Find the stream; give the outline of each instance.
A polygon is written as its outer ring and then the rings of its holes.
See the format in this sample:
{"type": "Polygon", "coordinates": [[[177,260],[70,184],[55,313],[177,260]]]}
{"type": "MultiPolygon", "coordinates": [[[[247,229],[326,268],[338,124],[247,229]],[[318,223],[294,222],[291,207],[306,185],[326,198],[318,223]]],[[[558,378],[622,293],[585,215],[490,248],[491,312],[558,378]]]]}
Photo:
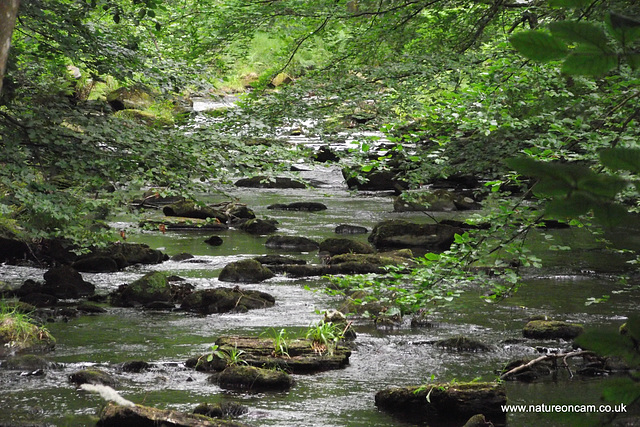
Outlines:
{"type": "MultiPolygon", "coordinates": [[[[40,376],[25,376],[20,371],[0,370],[0,424],[33,423],[61,426],[93,426],[103,402],[99,396],[79,391],[68,380],[69,373],[94,365],[112,374],[119,382],[117,389],[124,398],[140,404],[189,412],[200,402],[237,402],[250,408],[239,420],[253,426],[413,426],[376,409],[373,395],[383,388],[449,381],[494,380],[499,369],[513,358],[540,355],[536,347],[567,349],[568,342],[522,340],[522,326],[536,314],[616,331],[627,315],[638,310],[640,293],[632,284],[618,281],[621,271],[630,271],[624,257],[603,247],[580,228],[553,230],[555,244],[571,243],[572,251],[547,251],[543,236],[532,234],[527,244],[543,260],[544,268],[527,275],[517,295],[499,304],[487,304],[478,292],[467,292],[452,306],[434,313],[431,328],[412,328],[407,318],[400,327],[378,328],[366,319],[355,321],[357,339],[347,368],[310,375],[295,375],[295,386],[288,392],[250,394],[223,390],[205,380],[209,374],[194,371],[183,366],[188,358],[206,353],[219,335],[258,335],[273,327],[299,333],[322,318],[321,311],[339,306],[341,300],[321,292],[328,280],[321,278],[290,278],[280,275],[259,284],[248,284],[241,287],[268,292],[276,298],[276,307],[235,314],[194,315],[189,313],[107,307],[107,313],[93,316],[87,315],[46,325],[57,341],[55,350],[46,356],[59,365],[40,376]],[[491,345],[490,352],[466,353],[449,351],[427,343],[463,334],[491,345]],[[141,373],[122,373],[117,364],[140,359],[152,364],[154,368],[141,373]],[[588,297],[610,295],[607,303],[584,305],[588,297]]],[[[304,236],[318,241],[335,236],[334,229],[338,224],[355,224],[371,229],[379,220],[401,218],[427,223],[431,219],[419,212],[395,213],[390,195],[347,191],[338,167],[317,165],[300,175],[319,184],[315,189],[283,190],[228,188],[224,190],[249,206],[258,217],[278,220],[278,234],[304,236]],[[318,200],[329,208],[319,213],[266,210],[270,204],[318,200]]],[[[253,236],[235,229],[217,233],[225,242],[216,248],[203,243],[212,232],[190,231],[130,233],[129,241],[145,243],[170,255],[187,252],[196,256],[191,260],[147,266],[135,266],[114,274],[83,274],[84,279],[96,285],[96,293],[106,294],[154,269],[183,277],[199,289],[230,285],[216,280],[221,269],[230,262],[265,254],[290,254],[318,264],[317,253],[301,253],[268,249],[264,246],[267,236],[253,236]]],[[[602,387],[610,379],[573,377],[563,371],[535,383],[506,382],[509,404],[601,404],[602,387]]],[[[562,414],[507,413],[507,425],[583,425],[575,413],[569,424],[562,414]]],[[[29,278],[42,281],[43,269],[0,265],[0,280],[18,284],[29,278]]],[[[640,229],[607,236],[618,246],[640,250],[640,229]]],[[[119,218],[111,225],[124,229],[137,227],[135,218],[119,218]]],[[[218,196],[202,195],[203,202],[224,201],[218,196]]],[[[356,235],[349,238],[366,241],[367,235],[356,235]]]]}

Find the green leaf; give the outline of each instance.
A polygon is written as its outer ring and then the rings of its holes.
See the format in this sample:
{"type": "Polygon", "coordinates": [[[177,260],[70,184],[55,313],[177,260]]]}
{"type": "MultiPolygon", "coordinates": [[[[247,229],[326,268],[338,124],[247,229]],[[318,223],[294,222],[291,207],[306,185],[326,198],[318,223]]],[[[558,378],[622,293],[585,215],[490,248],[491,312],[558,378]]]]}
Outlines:
{"type": "Polygon", "coordinates": [[[626,170],[640,175],[640,149],[630,148],[608,148],[599,152],[601,163],[612,171],[626,170]]]}
{"type": "Polygon", "coordinates": [[[373,169],[373,165],[369,165],[371,164],[362,166],[361,170],[364,172],[369,172],[373,169]]]}
{"type": "Polygon", "coordinates": [[[629,378],[615,378],[605,382],[607,383],[603,390],[603,396],[606,401],[618,404],[621,403],[630,404],[640,397],[640,388],[636,382],[629,378]]]}
{"type": "Polygon", "coordinates": [[[636,351],[631,340],[627,337],[614,332],[610,332],[598,330],[590,330],[585,332],[575,339],[576,344],[585,349],[593,351],[601,355],[608,356],[616,356],[623,357],[628,363],[636,363],[640,360],[640,356],[636,351]]]}
{"type": "Polygon", "coordinates": [[[632,337],[637,341],[640,342],[640,315],[629,316],[629,317],[626,323],[626,330],[628,335],[632,337]]]}
{"type": "Polygon", "coordinates": [[[619,224],[628,217],[628,211],[624,206],[614,203],[597,203],[599,204],[594,204],[593,209],[596,221],[608,227],[612,227],[619,224]]]}
{"type": "Polygon", "coordinates": [[[546,214],[555,218],[570,218],[579,216],[585,214],[594,206],[591,198],[582,193],[574,193],[571,197],[564,199],[555,199],[546,204],[546,214]]]}
{"type": "Polygon", "coordinates": [[[628,54],[625,54],[624,57],[629,65],[633,70],[636,70],[640,68],[640,53],[632,53],[628,54]]]}
{"type": "Polygon", "coordinates": [[[510,39],[511,44],[519,53],[528,58],[535,61],[546,62],[554,60],[558,60],[564,58],[568,52],[567,48],[563,42],[549,34],[541,31],[532,30],[518,33],[513,35],[510,39]]]}
{"type": "Polygon", "coordinates": [[[599,52],[574,52],[565,59],[562,68],[562,72],[566,74],[577,75],[581,75],[598,76],[604,74],[614,68],[618,65],[617,55],[608,53],[607,54],[599,52]]]}
{"type": "Polygon", "coordinates": [[[554,37],[559,37],[569,42],[590,45],[599,49],[604,52],[608,52],[608,39],[603,29],[596,25],[588,22],[568,21],[560,21],[549,24],[549,27],[554,37]]]}
{"type": "Polygon", "coordinates": [[[626,16],[611,12],[606,17],[605,22],[611,34],[615,37],[618,42],[624,46],[628,46],[640,37],[640,21],[626,16]]]}
{"type": "Polygon", "coordinates": [[[591,0],[549,0],[549,6],[552,7],[577,8],[583,8],[588,6],[591,2],[591,0]]]}

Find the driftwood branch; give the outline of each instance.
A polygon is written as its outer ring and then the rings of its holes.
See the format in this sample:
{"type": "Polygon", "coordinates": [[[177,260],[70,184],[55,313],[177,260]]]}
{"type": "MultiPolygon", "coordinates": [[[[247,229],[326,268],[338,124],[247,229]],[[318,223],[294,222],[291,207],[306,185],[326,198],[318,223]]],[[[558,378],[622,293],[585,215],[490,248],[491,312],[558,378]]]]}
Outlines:
{"type": "Polygon", "coordinates": [[[525,370],[539,363],[549,360],[553,360],[562,359],[563,363],[565,367],[569,372],[572,377],[573,375],[571,371],[568,366],[567,361],[570,358],[584,356],[589,355],[593,355],[594,353],[590,351],[579,350],[566,353],[553,354],[549,354],[539,357],[519,366],[516,367],[504,373],[500,377],[501,381],[512,375],[525,370]]]}

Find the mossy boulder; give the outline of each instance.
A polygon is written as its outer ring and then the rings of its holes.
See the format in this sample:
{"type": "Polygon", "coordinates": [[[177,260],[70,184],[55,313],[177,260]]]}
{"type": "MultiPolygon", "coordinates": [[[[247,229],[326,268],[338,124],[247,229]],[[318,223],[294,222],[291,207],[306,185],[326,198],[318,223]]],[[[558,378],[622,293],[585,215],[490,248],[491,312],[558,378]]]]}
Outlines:
{"type": "Polygon", "coordinates": [[[132,88],[122,87],[107,94],[107,101],[112,107],[116,111],[128,109],[138,109],[143,110],[148,108],[153,104],[154,100],[150,93],[139,87],[130,87],[132,88]]]}
{"type": "Polygon", "coordinates": [[[140,405],[130,406],[122,406],[112,403],[108,403],[101,411],[97,427],[155,427],[159,426],[172,427],[246,427],[246,425],[235,421],[210,418],[199,414],[188,414],[173,410],[166,410],[148,407],[140,405]]]}
{"type": "Polygon", "coordinates": [[[69,377],[69,381],[77,386],[79,386],[86,383],[91,384],[96,384],[105,385],[111,387],[116,387],[116,380],[108,373],[104,371],[97,369],[93,368],[89,368],[74,372],[69,377]]]}
{"type": "Polygon", "coordinates": [[[239,390],[255,392],[272,391],[282,391],[289,390],[293,384],[293,380],[291,376],[284,371],[272,369],[265,369],[253,366],[245,366],[236,365],[228,367],[219,374],[215,374],[211,377],[211,381],[216,383],[223,389],[239,390]]]}
{"type": "Polygon", "coordinates": [[[248,233],[256,235],[263,235],[272,233],[277,231],[277,221],[273,220],[266,220],[257,218],[253,218],[246,221],[239,226],[240,229],[248,233]]]}
{"type": "Polygon", "coordinates": [[[52,350],[55,346],[55,340],[48,331],[47,329],[33,323],[21,316],[9,315],[4,315],[0,317],[0,357],[10,354],[25,352],[44,352],[52,350]]]}
{"type": "Polygon", "coordinates": [[[169,302],[172,298],[172,289],[167,277],[164,273],[156,271],[148,273],[131,283],[124,286],[112,295],[112,304],[122,306],[129,306],[137,304],[146,304],[158,301],[169,302]]]}
{"type": "Polygon", "coordinates": [[[292,189],[302,189],[307,187],[304,183],[285,177],[277,177],[273,178],[265,176],[257,176],[250,178],[246,178],[236,181],[234,185],[238,187],[259,188],[292,189]]]}
{"type": "Polygon", "coordinates": [[[170,217],[181,217],[186,218],[207,219],[211,218],[225,224],[228,220],[227,215],[222,212],[208,206],[197,204],[195,201],[185,200],[163,207],[163,214],[170,217]]]}
{"type": "Polygon", "coordinates": [[[366,243],[345,238],[328,238],[319,243],[319,252],[328,252],[330,256],[341,254],[371,254],[375,252],[375,249],[370,245],[366,243]]]}
{"type": "Polygon", "coordinates": [[[225,266],[220,273],[218,279],[225,282],[234,282],[257,283],[268,279],[274,276],[274,274],[269,268],[265,267],[259,262],[253,259],[244,260],[233,262],[225,266]]]}
{"type": "Polygon", "coordinates": [[[525,325],[523,329],[523,336],[527,338],[542,339],[561,339],[570,340],[575,338],[585,330],[581,324],[574,324],[561,321],[541,320],[532,320],[525,325]]]}
{"type": "Polygon", "coordinates": [[[271,307],[275,304],[275,298],[269,294],[264,292],[252,290],[243,290],[238,287],[232,288],[227,288],[222,287],[213,289],[199,290],[191,293],[184,298],[181,305],[181,309],[197,312],[203,314],[223,313],[232,311],[237,312],[244,312],[250,309],[264,308],[271,307]]]}
{"type": "Polygon", "coordinates": [[[299,251],[303,252],[317,250],[319,247],[319,243],[306,237],[298,236],[271,236],[265,243],[266,248],[299,251]]]}
{"type": "Polygon", "coordinates": [[[491,383],[445,383],[385,389],[376,393],[375,398],[375,404],[379,409],[407,419],[414,419],[422,421],[445,422],[455,425],[461,425],[472,416],[482,412],[488,420],[501,425],[505,420],[505,414],[502,410],[502,405],[506,404],[505,384],[491,383]]]}
{"type": "Polygon", "coordinates": [[[134,121],[149,126],[156,126],[165,127],[174,125],[173,117],[169,115],[161,116],[150,111],[135,109],[125,109],[114,112],[114,117],[118,117],[124,119],[134,121]]]}
{"type": "MultiPolygon", "coordinates": [[[[223,352],[242,351],[242,358],[247,365],[272,369],[277,369],[296,374],[308,374],[330,370],[343,369],[348,365],[351,352],[347,347],[340,345],[336,346],[331,354],[327,351],[320,353],[314,349],[311,339],[294,339],[286,340],[288,355],[275,354],[275,343],[273,338],[241,336],[224,336],[217,339],[218,350],[223,352]]],[[[226,361],[214,357],[211,362],[206,362],[206,355],[191,359],[186,362],[186,366],[207,372],[223,370],[226,366],[226,361]]]]}
{"type": "Polygon", "coordinates": [[[454,240],[455,234],[460,234],[464,233],[464,229],[444,224],[418,224],[403,220],[391,220],[377,223],[368,239],[377,249],[387,249],[404,248],[440,251],[449,249],[454,240]]]}

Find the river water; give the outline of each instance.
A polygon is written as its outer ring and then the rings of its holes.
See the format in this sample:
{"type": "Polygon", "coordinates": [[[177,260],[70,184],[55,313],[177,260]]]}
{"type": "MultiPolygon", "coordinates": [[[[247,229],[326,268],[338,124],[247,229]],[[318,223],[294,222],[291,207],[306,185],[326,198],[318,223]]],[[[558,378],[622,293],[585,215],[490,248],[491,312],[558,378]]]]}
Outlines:
{"type": "MultiPolygon", "coordinates": [[[[466,293],[454,306],[434,313],[431,328],[411,328],[408,320],[396,328],[377,328],[366,320],[356,321],[357,340],[347,368],[313,375],[295,375],[295,385],[289,392],[249,394],[225,391],[206,381],[207,375],[183,367],[187,358],[206,353],[217,337],[231,334],[258,335],[272,327],[300,332],[321,318],[320,311],[339,306],[340,299],[321,292],[328,280],[321,278],[294,279],[279,275],[262,283],[245,285],[275,295],[276,307],[243,313],[201,316],[187,313],[107,307],[107,314],[79,317],[46,325],[57,340],[56,350],[47,356],[60,365],[43,376],[24,376],[20,371],[0,370],[0,424],[34,422],[65,426],[94,426],[97,412],[105,404],[99,397],[76,390],[67,380],[69,374],[86,366],[96,366],[113,374],[119,380],[118,391],[127,399],[144,405],[190,411],[200,402],[239,402],[250,409],[240,420],[254,426],[413,426],[377,410],[373,403],[375,392],[386,387],[416,385],[427,382],[494,380],[499,369],[512,358],[539,355],[537,347],[569,349],[570,343],[522,340],[522,327],[530,317],[538,314],[616,331],[627,315],[638,311],[640,296],[637,284],[618,281],[621,271],[628,270],[624,257],[604,248],[581,229],[554,230],[555,244],[570,243],[574,249],[567,252],[548,252],[541,243],[543,237],[532,235],[529,245],[545,261],[545,268],[526,277],[518,295],[499,304],[488,305],[477,291],[466,293]],[[463,334],[491,345],[492,351],[480,353],[457,353],[440,348],[428,343],[463,334]],[[154,364],[152,369],[141,374],[121,373],[117,364],[138,359],[154,364]],[[608,303],[585,305],[587,297],[610,295],[608,303]]],[[[382,219],[403,218],[426,222],[430,219],[421,213],[394,213],[389,195],[348,192],[336,166],[315,166],[301,176],[319,183],[316,188],[300,190],[262,190],[231,188],[225,190],[253,209],[259,217],[277,219],[280,234],[299,235],[318,240],[336,236],[333,231],[336,225],[347,223],[369,228],[382,219]],[[266,210],[269,204],[314,200],[328,205],[328,210],[317,213],[266,210]]],[[[233,229],[217,234],[223,238],[223,246],[211,247],[203,242],[211,234],[199,231],[130,233],[129,241],[146,243],[171,255],[187,252],[196,256],[191,260],[130,268],[114,274],[82,274],[85,279],[97,285],[97,293],[107,293],[153,269],[179,275],[200,289],[230,285],[216,280],[221,269],[229,262],[264,254],[287,253],[265,248],[266,236],[256,237],[233,229]]],[[[506,383],[509,404],[601,404],[602,387],[609,379],[572,377],[564,371],[536,383],[506,383]]],[[[507,414],[508,425],[585,425],[596,416],[567,419],[558,414],[507,414]]],[[[1,265],[0,280],[19,283],[30,277],[41,281],[44,270],[1,265]]],[[[610,235],[620,246],[639,248],[638,230],[610,235]]],[[[136,228],[134,218],[121,218],[113,225],[120,228],[136,228]]],[[[319,262],[315,253],[288,253],[314,263],[319,262]]],[[[221,201],[218,196],[202,195],[207,202],[221,201]]],[[[352,237],[366,241],[366,234],[352,237]]]]}

